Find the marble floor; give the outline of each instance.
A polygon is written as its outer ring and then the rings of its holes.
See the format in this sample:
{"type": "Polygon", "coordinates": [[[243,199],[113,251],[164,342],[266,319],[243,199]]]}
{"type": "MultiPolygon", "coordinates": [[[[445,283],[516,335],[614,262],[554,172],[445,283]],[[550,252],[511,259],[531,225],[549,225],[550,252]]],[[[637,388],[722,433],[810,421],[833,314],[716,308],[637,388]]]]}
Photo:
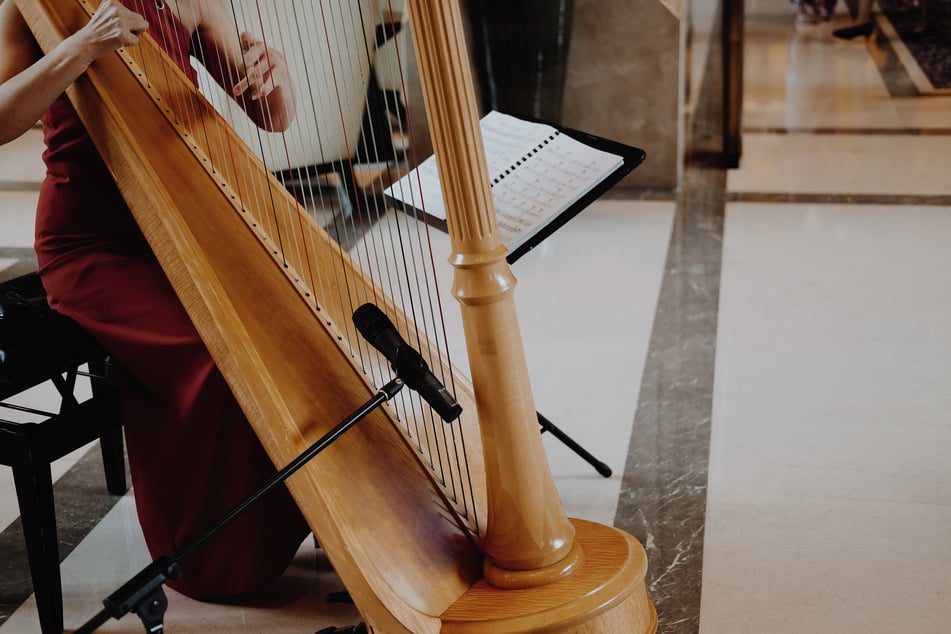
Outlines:
{"type": "MultiPolygon", "coordinates": [[[[615,471],[605,479],[548,434],[544,436],[551,468],[568,514],[627,529],[645,545],[650,560],[649,591],[659,610],[661,632],[719,634],[945,632],[951,619],[951,460],[951,287],[945,282],[951,273],[951,96],[904,96],[890,84],[903,70],[883,65],[880,40],[836,41],[830,30],[849,22],[843,5],[830,23],[797,26],[787,0],[747,0],[743,153],[740,168],[727,171],[688,160],[683,189],[666,197],[619,191],[597,203],[515,264],[519,315],[538,408],[615,471]]],[[[168,632],[314,632],[324,627],[351,625],[360,619],[351,606],[324,601],[342,585],[310,540],[273,593],[248,606],[201,605],[169,590],[168,632]]],[[[102,599],[148,562],[131,494],[110,501],[89,530],[64,547],[63,578],[66,627],[76,628],[100,609],[102,599]]],[[[0,275],[19,265],[31,247],[40,140],[32,133],[0,150],[0,275]]],[[[94,446],[55,464],[58,490],[107,498],[94,446]]],[[[2,566],[12,580],[0,596],[0,634],[38,632],[33,598],[8,589],[29,574],[2,566]]],[[[9,561],[22,549],[11,475],[4,467],[0,471],[0,560],[9,561]]],[[[139,632],[142,625],[131,617],[105,624],[103,631],[139,632]]],[[[705,20],[717,17],[706,0],[695,0],[705,20]]],[[[32,403],[49,398],[42,388],[22,397],[32,403]]],[[[695,56],[692,70],[714,68],[695,56]]],[[[449,247],[436,237],[437,261],[449,247]]]]}

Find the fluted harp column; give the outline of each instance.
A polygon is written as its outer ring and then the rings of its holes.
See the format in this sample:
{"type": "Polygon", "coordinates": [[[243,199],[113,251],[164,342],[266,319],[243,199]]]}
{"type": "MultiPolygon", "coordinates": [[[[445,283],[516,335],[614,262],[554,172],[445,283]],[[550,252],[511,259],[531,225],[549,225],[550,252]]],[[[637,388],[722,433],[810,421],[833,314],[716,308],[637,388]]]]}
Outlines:
{"type": "Polygon", "coordinates": [[[455,266],[453,294],[460,303],[473,384],[486,457],[488,516],[482,545],[486,554],[485,575],[487,582],[500,587],[527,587],[544,584],[569,574],[582,560],[581,548],[574,544],[574,528],[566,516],[549,471],[542,442],[516,315],[513,293],[516,281],[505,258],[507,250],[501,242],[490,187],[461,16],[456,1],[410,0],[408,4],[428,117],[442,186],[452,247],[451,263],[455,266]]]}

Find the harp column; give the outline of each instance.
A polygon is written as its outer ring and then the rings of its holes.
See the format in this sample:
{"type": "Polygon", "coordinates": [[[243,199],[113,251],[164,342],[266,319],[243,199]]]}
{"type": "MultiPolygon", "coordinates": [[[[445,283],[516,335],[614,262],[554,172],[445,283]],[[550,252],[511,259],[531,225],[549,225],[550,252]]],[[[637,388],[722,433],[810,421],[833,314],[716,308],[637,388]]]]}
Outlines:
{"type": "Polygon", "coordinates": [[[517,320],[513,293],[516,282],[505,258],[507,250],[501,242],[489,182],[470,67],[458,3],[445,0],[412,0],[408,1],[425,102],[442,186],[455,270],[453,293],[460,303],[473,384],[485,454],[488,506],[486,528],[482,545],[486,554],[485,579],[497,587],[528,587],[542,585],[568,575],[582,562],[582,550],[574,543],[575,529],[565,514],[550,473],[542,442],[517,320]]]}

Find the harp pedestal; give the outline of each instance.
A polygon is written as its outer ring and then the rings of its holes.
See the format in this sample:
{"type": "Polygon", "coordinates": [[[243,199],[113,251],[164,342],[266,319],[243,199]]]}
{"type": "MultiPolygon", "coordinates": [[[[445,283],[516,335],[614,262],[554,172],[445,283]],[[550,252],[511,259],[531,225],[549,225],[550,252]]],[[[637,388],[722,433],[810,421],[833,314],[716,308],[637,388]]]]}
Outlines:
{"type": "Polygon", "coordinates": [[[629,535],[614,528],[583,520],[571,519],[576,531],[575,542],[584,551],[584,560],[576,572],[553,583],[529,589],[498,589],[481,579],[442,615],[443,632],[454,634],[484,633],[503,634],[529,633],[590,634],[604,632],[653,633],[657,626],[657,615],[647,596],[645,582],[647,562],[643,547],[629,535]]]}

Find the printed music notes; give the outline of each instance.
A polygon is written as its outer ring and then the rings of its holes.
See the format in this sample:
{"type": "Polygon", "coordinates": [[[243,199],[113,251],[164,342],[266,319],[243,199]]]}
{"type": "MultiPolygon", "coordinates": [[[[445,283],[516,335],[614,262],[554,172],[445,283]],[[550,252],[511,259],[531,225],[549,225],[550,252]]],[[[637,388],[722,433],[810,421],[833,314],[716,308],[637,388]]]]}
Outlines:
{"type": "MultiPolygon", "coordinates": [[[[586,135],[571,135],[570,131],[492,111],[481,120],[481,130],[501,238],[510,251],[510,262],[528,250],[592,201],[588,195],[613,175],[611,185],[643,159],[643,151],[610,142],[602,143],[619,154],[592,146],[602,140],[586,135]]],[[[444,229],[446,217],[435,158],[431,157],[383,192],[388,196],[426,214],[438,226],[444,229]]]]}

